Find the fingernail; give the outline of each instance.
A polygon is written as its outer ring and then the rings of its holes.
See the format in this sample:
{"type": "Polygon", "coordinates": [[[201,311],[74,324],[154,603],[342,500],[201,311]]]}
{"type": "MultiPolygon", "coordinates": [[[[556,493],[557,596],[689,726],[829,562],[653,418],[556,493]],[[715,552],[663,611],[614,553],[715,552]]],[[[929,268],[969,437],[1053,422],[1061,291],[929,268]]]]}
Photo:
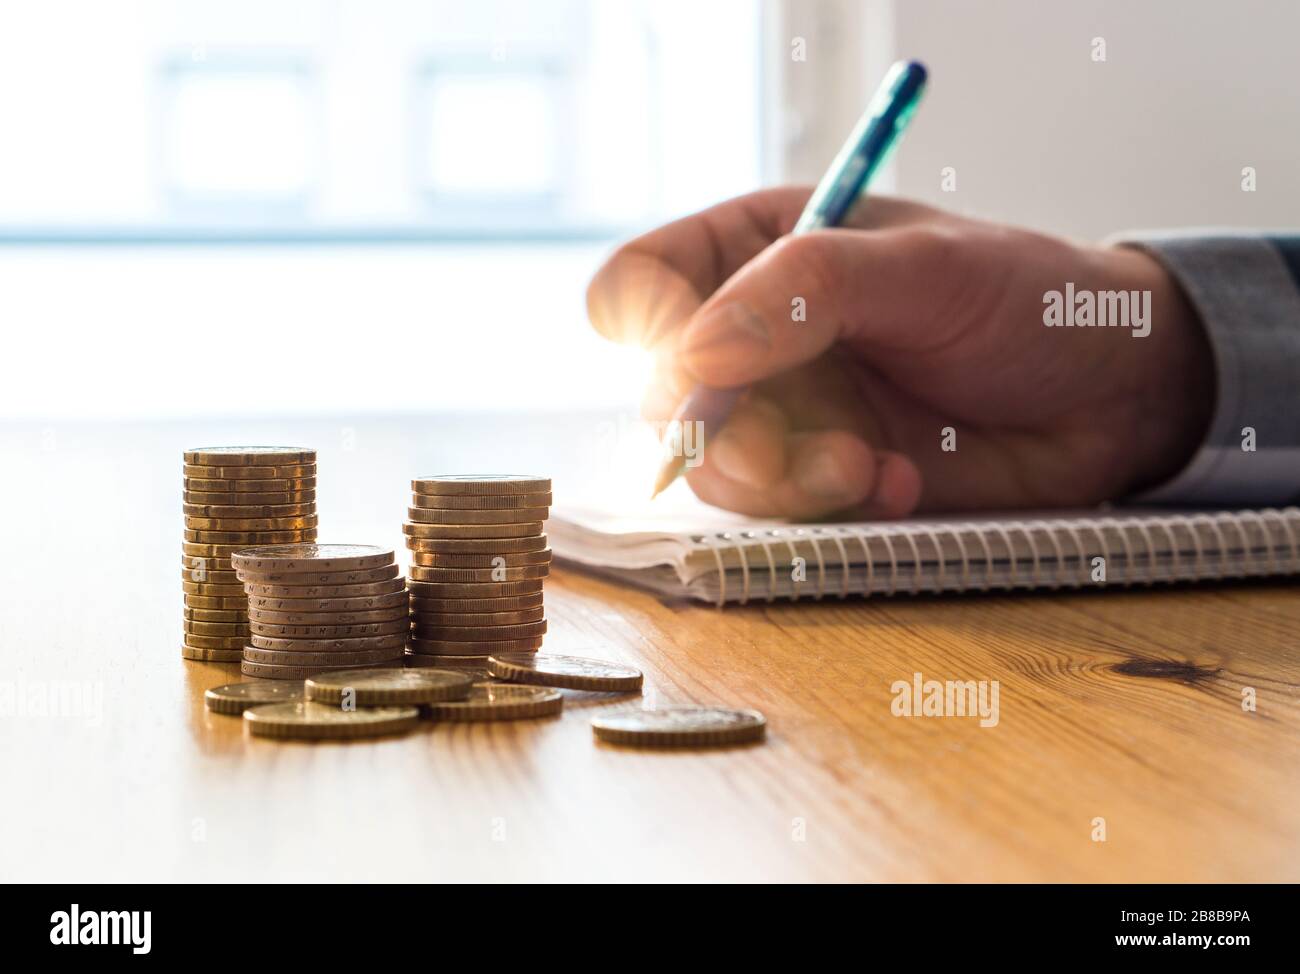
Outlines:
{"type": "Polygon", "coordinates": [[[838,461],[829,453],[819,453],[794,472],[794,479],[800,489],[811,496],[826,499],[844,498],[848,491],[848,481],[838,461]]]}
{"type": "Polygon", "coordinates": [[[691,369],[708,368],[712,362],[729,361],[765,353],[771,347],[771,338],[764,320],[741,303],[734,302],[723,305],[690,324],[682,334],[679,350],[691,369]]]}

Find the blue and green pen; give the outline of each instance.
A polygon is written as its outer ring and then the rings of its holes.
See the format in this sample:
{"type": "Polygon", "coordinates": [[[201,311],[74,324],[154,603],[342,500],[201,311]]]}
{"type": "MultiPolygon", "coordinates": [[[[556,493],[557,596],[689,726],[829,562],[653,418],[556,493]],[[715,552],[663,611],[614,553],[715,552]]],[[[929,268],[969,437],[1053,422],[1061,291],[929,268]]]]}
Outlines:
{"type": "MultiPolygon", "coordinates": [[[[792,231],[798,234],[839,225],[866,190],[871,180],[897,145],[918,105],[927,81],[926,68],[916,61],[899,61],[892,66],[857,124],[810,198],[792,231]]],[[[713,435],[720,429],[745,391],[745,387],[722,389],[698,386],[688,395],[673,417],[675,424],[701,423],[706,434],[713,435]]],[[[685,451],[678,451],[661,466],[652,496],[657,496],[683,472],[686,462],[685,451]]]]}

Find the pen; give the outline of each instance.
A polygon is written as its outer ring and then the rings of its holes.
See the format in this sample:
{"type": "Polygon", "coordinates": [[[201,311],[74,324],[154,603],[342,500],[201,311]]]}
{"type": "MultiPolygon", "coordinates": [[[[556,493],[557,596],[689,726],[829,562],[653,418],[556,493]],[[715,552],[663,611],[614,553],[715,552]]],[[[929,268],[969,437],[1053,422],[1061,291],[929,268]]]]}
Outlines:
{"type": "MultiPolygon", "coordinates": [[[[791,232],[797,234],[838,225],[865,191],[868,184],[896,146],[917,107],[926,83],[927,71],[918,61],[899,61],[891,67],[862,116],[813,193],[791,232]]],[[[690,392],[673,417],[669,429],[697,421],[711,435],[721,427],[746,389],[742,387],[722,389],[699,386],[690,392]]],[[[676,450],[661,466],[652,497],[662,492],[682,473],[686,464],[686,450],[676,450]]]]}

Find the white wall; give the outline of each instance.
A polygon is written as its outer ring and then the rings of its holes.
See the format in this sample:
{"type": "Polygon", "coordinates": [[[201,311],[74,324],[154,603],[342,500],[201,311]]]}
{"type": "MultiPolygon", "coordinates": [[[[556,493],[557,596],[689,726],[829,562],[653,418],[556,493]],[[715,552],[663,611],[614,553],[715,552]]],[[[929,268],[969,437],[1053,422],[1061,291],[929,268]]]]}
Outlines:
{"type": "Polygon", "coordinates": [[[814,180],[852,124],[889,57],[917,57],[929,66],[932,85],[895,162],[896,192],[963,212],[1090,239],[1125,228],[1189,226],[1300,227],[1300,4],[1270,0],[889,0],[847,3],[789,3],[791,22],[821,18],[824,64],[809,58],[817,90],[837,85],[833,73],[866,64],[873,80],[850,79],[841,89],[863,88],[853,108],[840,95],[828,100],[824,124],[788,154],[788,173],[814,180]],[[941,192],[940,172],[947,165],[957,169],[957,193],[941,192]],[[1241,169],[1257,169],[1258,191],[1241,191],[1241,169]],[[859,62],[846,62],[847,37],[857,37],[863,53],[859,62]],[[1092,61],[1094,37],[1106,39],[1106,62],[1092,61]]]}

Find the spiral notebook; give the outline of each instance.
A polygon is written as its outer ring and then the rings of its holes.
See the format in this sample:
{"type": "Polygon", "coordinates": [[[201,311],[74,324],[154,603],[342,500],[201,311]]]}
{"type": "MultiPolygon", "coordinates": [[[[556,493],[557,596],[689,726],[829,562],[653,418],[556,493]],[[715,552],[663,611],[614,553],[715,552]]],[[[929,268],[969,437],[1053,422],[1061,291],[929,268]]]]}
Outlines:
{"type": "Polygon", "coordinates": [[[831,524],[756,522],[720,512],[702,516],[620,517],[592,510],[558,510],[546,527],[555,557],[663,594],[689,597],[718,604],[833,597],[1115,586],[1286,575],[1300,572],[1300,507],[1278,509],[1179,512],[1121,509],[1066,513],[831,524]]]}

